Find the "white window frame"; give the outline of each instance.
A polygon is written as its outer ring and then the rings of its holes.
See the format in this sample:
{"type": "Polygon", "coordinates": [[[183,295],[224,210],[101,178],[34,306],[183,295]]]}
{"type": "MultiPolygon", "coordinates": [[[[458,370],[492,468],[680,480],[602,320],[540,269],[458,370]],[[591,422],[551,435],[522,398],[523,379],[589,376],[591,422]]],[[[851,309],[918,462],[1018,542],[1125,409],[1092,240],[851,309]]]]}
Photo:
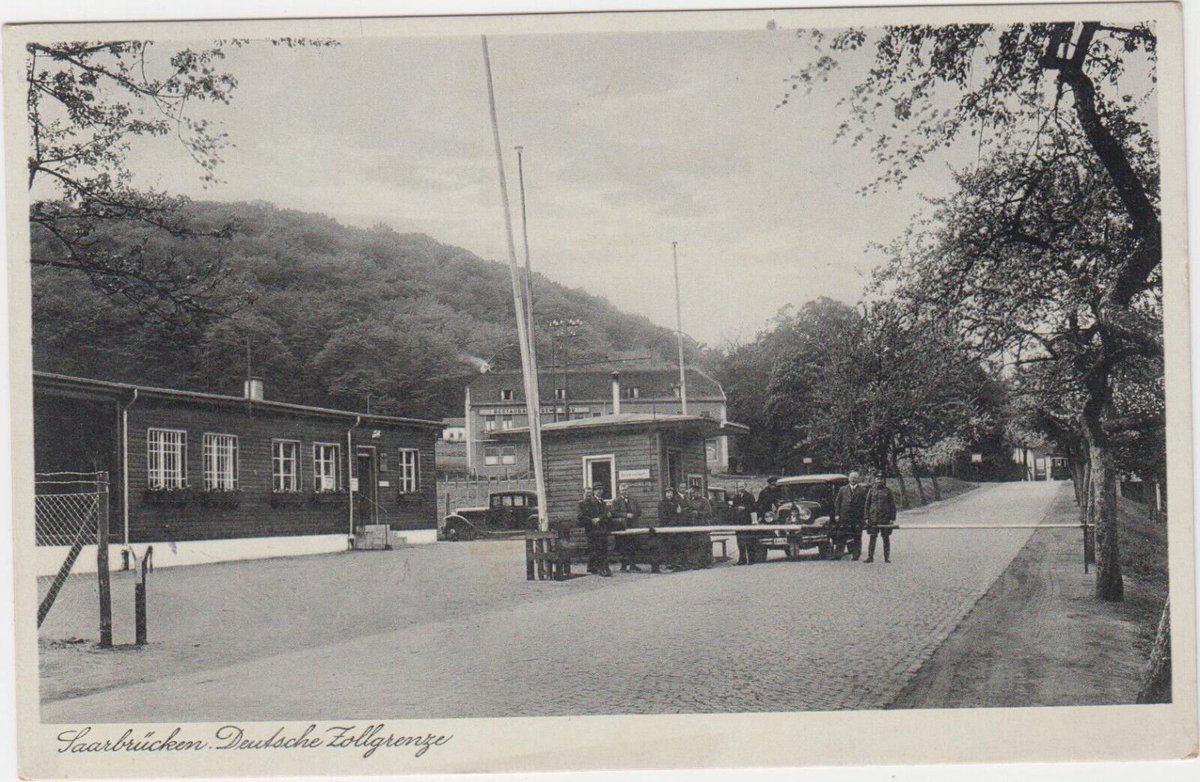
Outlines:
{"type": "Polygon", "coordinates": [[[501,416],[501,423],[500,428],[503,430],[510,430],[514,428],[514,416],[509,414],[501,416]]]}
{"type": "Polygon", "coordinates": [[[567,388],[555,388],[555,398],[558,400],[567,400],[567,388]]]}
{"type": "Polygon", "coordinates": [[[501,465],[510,466],[516,464],[516,448],[513,446],[508,446],[500,448],[500,461],[501,465]]]}
{"type": "MultiPolygon", "coordinates": [[[[591,464],[601,462],[608,462],[610,466],[610,483],[615,484],[617,480],[617,472],[615,454],[596,454],[582,457],[582,477],[583,489],[590,491],[592,486],[591,481],[591,464]]],[[[606,499],[615,497],[615,485],[609,485],[605,487],[608,495],[606,499]]]]}
{"type": "Polygon", "coordinates": [[[202,436],[202,468],[204,489],[210,491],[236,491],[239,487],[239,469],[238,436],[226,433],[206,432],[202,436]]]}
{"type": "Polygon", "coordinates": [[[181,489],[187,487],[187,430],[157,427],[147,428],[147,486],[152,489],[181,489]],[[166,465],[167,445],[171,445],[177,468],[168,473],[166,465]],[[169,443],[166,438],[159,437],[157,444],[154,440],[156,435],[179,435],[169,443]]]}
{"type": "Polygon", "coordinates": [[[420,486],[420,454],[417,448],[399,448],[399,459],[397,465],[399,493],[404,494],[418,493],[420,486]]]}
{"type": "Polygon", "coordinates": [[[276,438],[272,440],[272,490],[278,492],[299,492],[302,485],[301,454],[301,441],[297,440],[276,438]],[[289,475],[281,469],[290,458],[279,451],[281,446],[290,446],[292,453],[290,460],[292,464],[292,471],[289,475]]]}
{"type": "Polygon", "coordinates": [[[489,432],[496,431],[497,427],[497,417],[493,415],[486,416],[483,416],[484,431],[489,432]]]}
{"type": "Polygon", "coordinates": [[[341,489],[340,476],[340,443],[314,442],[312,448],[312,471],[314,491],[337,491],[341,489]],[[332,456],[322,453],[319,459],[318,453],[323,451],[328,448],[332,456]],[[326,467],[332,468],[327,471],[326,467]],[[331,471],[332,475],[327,474],[331,471]]]}
{"type": "Polygon", "coordinates": [[[627,386],[625,390],[626,390],[626,398],[631,399],[640,399],[640,387],[636,386],[627,386]]]}
{"type": "Polygon", "coordinates": [[[484,466],[498,466],[500,457],[499,449],[492,447],[485,447],[484,454],[484,466]]]}
{"type": "Polygon", "coordinates": [[[500,401],[514,401],[514,389],[500,389],[500,401]]]}

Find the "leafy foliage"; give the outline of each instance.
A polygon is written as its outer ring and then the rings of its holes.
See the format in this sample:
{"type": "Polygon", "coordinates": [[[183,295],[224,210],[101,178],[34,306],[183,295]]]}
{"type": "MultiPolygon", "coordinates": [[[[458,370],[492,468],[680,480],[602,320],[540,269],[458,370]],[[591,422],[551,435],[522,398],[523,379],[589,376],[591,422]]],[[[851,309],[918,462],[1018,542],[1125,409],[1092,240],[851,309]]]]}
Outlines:
{"type": "MultiPolygon", "coordinates": [[[[217,41],[207,48],[159,52],[150,40],[36,43],[27,46],[28,185],[33,196],[30,212],[34,264],[77,270],[104,294],[127,301],[157,320],[178,320],[236,310],[244,301],[230,281],[221,246],[210,246],[207,251],[170,252],[176,239],[227,238],[229,225],[195,226],[183,219],[184,198],[137,187],[126,160],[132,139],[174,136],[200,170],[202,181],[213,182],[229,138],[215,124],[188,111],[197,104],[229,104],[238,83],[234,75],[219,69],[227,48],[249,44],[246,40],[217,41]],[[124,222],[138,229],[118,247],[113,246],[105,225],[124,222]]],[[[269,42],[277,46],[328,46],[332,41],[307,39],[277,39],[269,42]]]]}
{"type": "MultiPolygon", "coordinates": [[[[386,228],[350,229],[327,217],[278,209],[265,203],[233,204],[196,202],[182,207],[181,218],[198,227],[229,224],[234,228],[222,243],[222,261],[237,289],[253,291],[253,302],[231,317],[218,315],[147,322],[140,309],[81,282],[78,271],[53,267],[33,268],[34,363],[37,369],[107,379],[237,394],[246,371],[246,347],[249,340],[253,372],[266,378],[269,398],[363,410],[369,393],[373,410],[432,417],[461,414],[463,382],[474,369],[464,358],[471,356],[500,368],[516,365],[516,341],[508,268],[421,235],[403,235],[386,228]]],[[[646,319],[625,314],[603,299],[565,288],[534,275],[540,356],[550,357],[548,321],[558,316],[584,321],[567,357],[572,363],[631,355],[662,361],[673,356],[674,335],[646,319]]],[[[141,226],[106,222],[96,233],[116,253],[127,252],[141,241],[141,226]]],[[[207,243],[157,236],[165,251],[190,264],[210,253],[207,243]]]]}

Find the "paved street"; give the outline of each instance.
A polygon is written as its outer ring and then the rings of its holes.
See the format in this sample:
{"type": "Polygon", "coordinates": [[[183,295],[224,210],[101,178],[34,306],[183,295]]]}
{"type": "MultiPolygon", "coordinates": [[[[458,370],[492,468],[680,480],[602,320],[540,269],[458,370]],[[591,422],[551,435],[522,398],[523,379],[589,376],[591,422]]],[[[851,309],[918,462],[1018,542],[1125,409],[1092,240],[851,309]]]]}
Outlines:
{"type": "MultiPolygon", "coordinates": [[[[1031,530],[929,531],[901,530],[894,535],[894,564],[816,561],[783,562],[661,575],[618,574],[612,579],[583,578],[560,584],[523,584],[517,546],[510,543],[476,545],[511,548],[512,598],[494,603],[480,595],[486,610],[423,611],[405,618],[402,627],[383,618],[351,638],[314,629],[321,639],[258,657],[234,649],[200,669],[182,663],[174,669],[142,663],[137,652],[119,657],[125,686],[76,698],[64,691],[42,706],[45,721],[171,721],[304,719],[361,716],[429,718],[592,714],[856,709],[885,707],[968,612],[1028,540],[1031,530]]],[[[934,506],[900,515],[901,525],[965,522],[1028,523],[1041,521],[1058,493],[1069,491],[1068,484],[989,484],[934,506]]],[[[419,558],[468,558],[440,547],[387,554],[435,579],[440,572],[419,558]]],[[[289,621],[286,604],[270,617],[274,622],[322,621],[321,615],[302,612],[289,621]]],[[[406,601],[405,595],[381,588],[375,600],[406,601]]],[[[443,583],[428,588],[440,594],[454,592],[443,583]]],[[[453,579],[453,570],[441,569],[441,579],[453,579]]],[[[378,615],[392,617],[390,606],[378,615]]]]}

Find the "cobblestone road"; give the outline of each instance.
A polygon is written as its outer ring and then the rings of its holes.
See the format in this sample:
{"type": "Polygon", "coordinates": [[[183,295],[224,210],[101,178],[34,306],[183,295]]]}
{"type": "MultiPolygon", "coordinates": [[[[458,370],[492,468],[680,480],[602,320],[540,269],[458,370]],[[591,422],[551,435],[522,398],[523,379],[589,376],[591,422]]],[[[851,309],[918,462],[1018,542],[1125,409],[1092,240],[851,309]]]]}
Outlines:
{"type": "MultiPolygon", "coordinates": [[[[43,720],[54,722],[256,720],[374,717],[412,718],[849,709],[879,708],[888,704],[980,598],[1030,537],[1031,530],[897,531],[892,563],[774,561],[752,567],[729,566],[659,576],[617,573],[609,588],[576,588],[596,579],[537,586],[553,593],[544,599],[499,606],[490,612],[423,621],[406,627],[204,670],[43,705],[43,720]]],[[[1065,484],[991,484],[934,506],[901,515],[902,526],[961,522],[1034,523],[1041,521],[1056,493],[1068,490],[1065,484]]]]}

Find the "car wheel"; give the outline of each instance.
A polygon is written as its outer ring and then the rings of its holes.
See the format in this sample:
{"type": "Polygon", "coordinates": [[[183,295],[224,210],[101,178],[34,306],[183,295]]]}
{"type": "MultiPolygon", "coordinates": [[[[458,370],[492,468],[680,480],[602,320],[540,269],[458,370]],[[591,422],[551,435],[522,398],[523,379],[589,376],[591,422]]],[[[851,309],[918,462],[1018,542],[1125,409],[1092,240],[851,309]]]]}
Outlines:
{"type": "Polygon", "coordinates": [[[832,556],[832,546],[828,543],[823,543],[818,545],[818,555],[820,560],[829,560],[832,556]]]}

